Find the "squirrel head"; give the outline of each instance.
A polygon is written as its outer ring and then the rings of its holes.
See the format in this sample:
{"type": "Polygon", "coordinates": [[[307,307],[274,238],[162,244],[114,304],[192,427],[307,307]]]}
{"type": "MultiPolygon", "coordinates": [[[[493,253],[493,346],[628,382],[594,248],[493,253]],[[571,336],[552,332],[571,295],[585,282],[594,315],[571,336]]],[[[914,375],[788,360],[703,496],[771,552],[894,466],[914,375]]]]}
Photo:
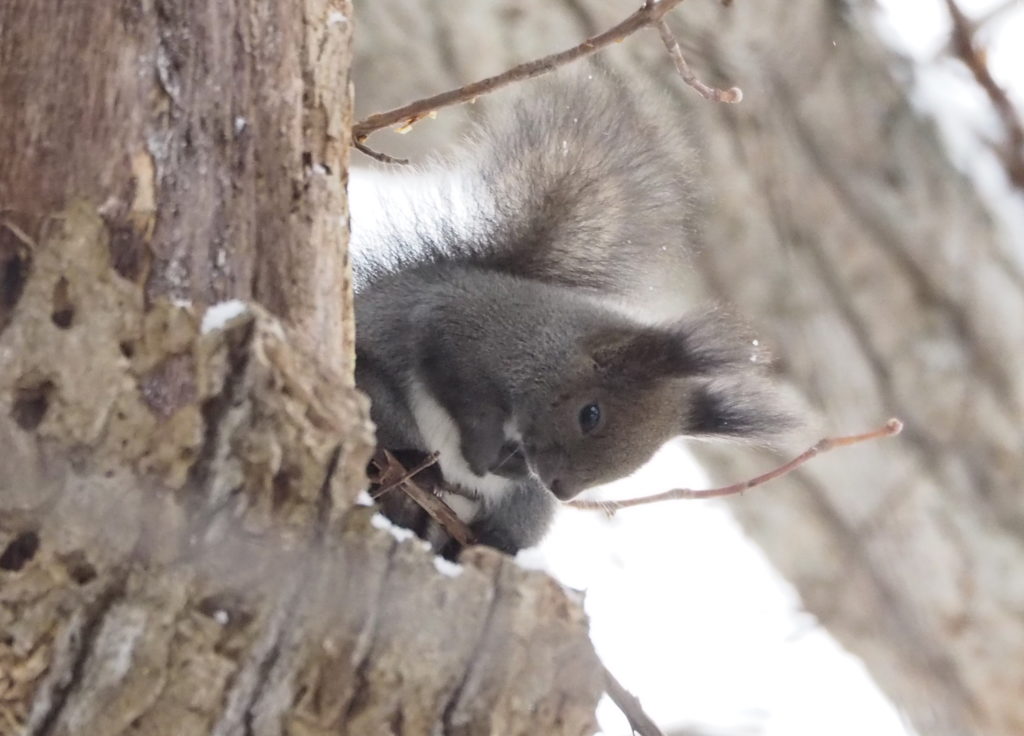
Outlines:
{"type": "Polygon", "coordinates": [[[529,466],[558,498],[566,500],[591,487],[622,478],[639,468],[669,439],[679,436],[728,439],[767,444],[801,424],[766,375],[767,356],[755,340],[743,339],[735,328],[712,315],[656,327],[623,322],[597,326],[576,346],[569,370],[559,371],[545,391],[529,391],[530,400],[517,411],[523,453],[529,466]]]}

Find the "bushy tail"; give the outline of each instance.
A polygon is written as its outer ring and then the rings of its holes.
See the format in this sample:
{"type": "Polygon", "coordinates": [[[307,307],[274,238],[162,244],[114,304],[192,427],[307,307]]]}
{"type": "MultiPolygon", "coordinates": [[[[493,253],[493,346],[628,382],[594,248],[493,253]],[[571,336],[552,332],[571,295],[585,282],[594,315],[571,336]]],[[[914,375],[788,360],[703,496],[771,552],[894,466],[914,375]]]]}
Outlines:
{"type": "Polygon", "coordinates": [[[596,70],[556,75],[522,85],[517,96],[493,108],[462,149],[452,158],[436,160],[417,170],[369,177],[355,173],[355,181],[377,187],[377,205],[384,213],[369,227],[357,192],[353,194],[353,250],[358,282],[418,263],[454,261],[604,293],[634,294],[665,282],[667,274],[678,273],[696,241],[693,154],[682,141],[678,123],[659,111],[657,95],[636,96],[629,88],[596,70]]]}

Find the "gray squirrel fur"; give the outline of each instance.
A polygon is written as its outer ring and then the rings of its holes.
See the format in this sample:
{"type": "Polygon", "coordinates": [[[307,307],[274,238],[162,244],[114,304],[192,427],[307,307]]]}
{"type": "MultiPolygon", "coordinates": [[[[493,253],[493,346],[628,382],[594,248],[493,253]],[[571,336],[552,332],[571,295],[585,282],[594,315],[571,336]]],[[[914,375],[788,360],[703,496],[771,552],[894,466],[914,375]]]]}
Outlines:
{"type": "MultiPolygon", "coordinates": [[[[559,503],[590,487],[624,477],[642,465],[666,441],[680,435],[764,442],[793,428],[796,420],[773,386],[756,342],[714,312],[655,321],[639,311],[665,291],[696,245],[694,158],[664,113],[597,71],[530,83],[517,98],[488,117],[454,158],[436,160],[412,172],[352,172],[350,187],[356,326],[356,383],[370,396],[380,447],[439,453],[438,468],[452,492],[444,497],[480,541],[512,554],[541,540],[559,503]]],[[[394,521],[416,527],[415,511],[396,498],[383,506],[394,521]]],[[[433,526],[425,534],[440,550],[448,540],[433,526]]]]}

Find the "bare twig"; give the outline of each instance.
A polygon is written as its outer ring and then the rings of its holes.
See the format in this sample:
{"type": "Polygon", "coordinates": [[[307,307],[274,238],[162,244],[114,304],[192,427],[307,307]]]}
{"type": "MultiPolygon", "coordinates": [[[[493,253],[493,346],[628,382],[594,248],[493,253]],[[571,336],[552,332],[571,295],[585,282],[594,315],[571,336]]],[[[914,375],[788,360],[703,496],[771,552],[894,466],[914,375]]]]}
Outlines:
{"type": "Polygon", "coordinates": [[[372,461],[379,474],[373,481],[381,487],[372,493],[375,499],[397,486],[411,499],[426,511],[429,516],[444,528],[447,533],[461,545],[466,546],[473,544],[475,539],[471,531],[445,503],[433,493],[423,488],[412,480],[412,477],[433,465],[437,462],[437,454],[431,454],[411,470],[407,470],[397,458],[385,448],[375,454],[372,461]]]}
{"type": "Polygon", "coordinates": [[[662,731],[644,711],[638,698],[624,688],[609,671],[606,667],[604,671],[605,681],[605,691],[627,719],[634,734],[642,736],[664,736],[662,731]]]}
{"type": "Polygon", "coordinates": [[[955,0],[946,0],[946,4],[951,17],[953,28],[951,41],[954,54],[968,67],[977,82],[986,93],[1002,121],[1008,137],[1000,156],[1014,186],[1024,189],[1024,126],[1019,112],[1004,90],[995,80],[991,74],[982,51],[976,47],[973,36],[975,27],[960,9],[955,0]]]}
{"type": "Polygon", "coordinates": [[[471,531],[443,501],[432,493],[422,488],[410,479],[401,484],[401,489],[415,502],[419,505],[439,524],[444,528],[446,532],[462,546],[468,546],[476,542],[471,531]]]}
{"type": "Polygon", "coordinates": [[[661,18],[655,25],[668,52],[673,61],[677,71],[684,82],[704,97],[709,100],[727,103],[738,103],[742,101],[743,95],[742,91],[738,86],[723,90],[707,85],[697,78],[690,68],[683,55],[677,40],[665,20],[661,18]]]}
{"type": "Polygon", "coordinates": [[[976,35],[986,27],[997,21],[1009,11],[1019,8],[1020,0],[1003,0],[1000,4],[996,5],[981,12],[968,19],[969,29],[972,36],[976,35]]]}
{"type": "MultiPolygon", "coordinates": [[[[437,463],[439,454],[435,452],[428,455],[423,461],[416,465],[413,469],[409,470],[396,479],[383,484],[370,495],[375,499],[378,498],[394,488],[406,482],[427,468],[437,463]]],[[[392,454],[387,460],[394,464],[387,467],[401,466],[398,460],[392,454]]]]}
{"type": "Polygon", "coordinates": [[[358,150],[368,156],[383,163],[406,165],[410,163],[408,159],[394,157],[384,153],[373,150],[360,141],[353,138],[352,145],[358,150]]]}
{"type": "MultiPolygon", "coordinates": [[[[511,83],[535,77],[595,52],[609,45],[620,41],[641,28],[659,25],[666,14],[682,2],[682,0],[646,0],[641,7],[621,22],[569,49],[518,65],[499,74],[384,112],[372,115],[353,126],[353,139],[358,147],[372,132],[393,125],[408,127],[437,109],[472,100],[511,83]]],[[[687,82],[706,97],[726,102],[739,102],[739,93],[732,90],[718,91],[720,96],[709,96],[704,90],[712,90],[698,81],[688,70],[689,78],[687,82]]],[[[677,66],[682,58],[681,51],[678,56],[677,66]]]]}
{"type": "Polygon", "coordinates": [[[0,226],[6,227],[9,232],[27,248],[30,250],[35,250],[36,246],[35,242],[19,227],[11,221],[3,218],[0,222],[0,226]]]}
{"type": "Polygon", "coordinates": [[[827,438],[823,439],[795,458],[768,472],[751,479],[723,487],[699,490],[687,489],[676,489],[649,496],[628,499],[608,501],[594,501],[580,500],[568,502],[566,505],[579,509],[604,511],[610,515],[623,508],[680,499],[701,499],[735,495],[789,473],[818,455],[833,449],[898,434],[903,426],[900,420],[893,418],[881,427],[863,434],[827,438]]]}

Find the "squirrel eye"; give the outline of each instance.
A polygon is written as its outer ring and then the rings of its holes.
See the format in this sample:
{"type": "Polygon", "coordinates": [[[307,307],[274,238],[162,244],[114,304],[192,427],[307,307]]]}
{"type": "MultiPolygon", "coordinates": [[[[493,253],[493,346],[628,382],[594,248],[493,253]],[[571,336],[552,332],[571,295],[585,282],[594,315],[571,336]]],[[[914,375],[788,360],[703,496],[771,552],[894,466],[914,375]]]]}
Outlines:
{"type": "Polygon", "coordinates": [[[584,434],[588,434],[596,428],[601,418],[601,409],[597,403],[589,403],[579,411],[578,420],[580,428],[584,434]]]}

